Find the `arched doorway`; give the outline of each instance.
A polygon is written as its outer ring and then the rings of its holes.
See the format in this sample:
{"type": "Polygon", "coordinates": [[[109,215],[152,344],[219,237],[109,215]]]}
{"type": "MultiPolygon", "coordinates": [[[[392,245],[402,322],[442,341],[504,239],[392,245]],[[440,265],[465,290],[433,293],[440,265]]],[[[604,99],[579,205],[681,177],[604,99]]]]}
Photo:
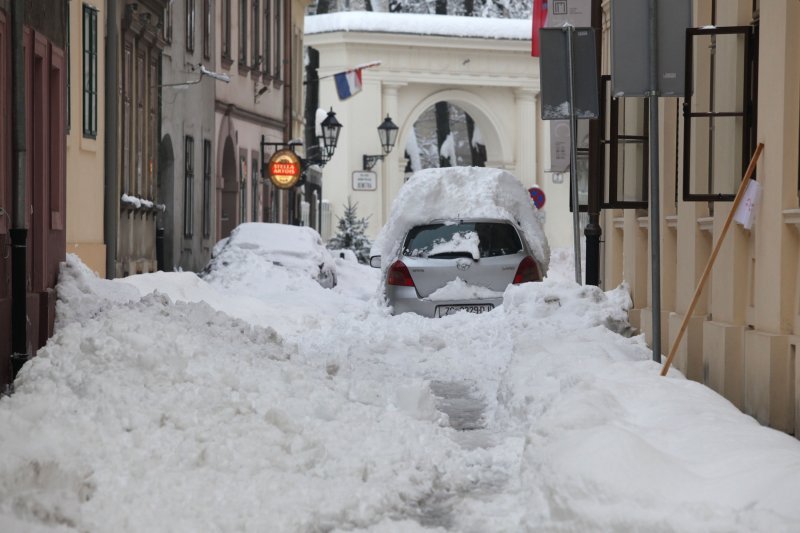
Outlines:
{"type": "Polygon", "coordinates": [[[232,140],[229,136],[225,142],[223,152],[222,167],[223,186],[221,190],[221,199],[219,221],[220,232],[219,239],[227,238],[239,222],[238,213],[238,200],[239,186],[237,176],[237,168],[235,150],[232,140]]]}
{"type": "Polygon", "coordinates": [[[170,210],[158,213],[156,223],[156,256],[158,268],[163,271],[172,271],[175,267],[175,248],[180,237],[175,236],[175,223],[176,213],[174,212],[175,200],[174,165],[174,154],[171,137],[168,133],[162,139],[159,148],[157,195],[161,204],[168,206],[170,210]]]}
{"type": "Polygon", "coordinates": [[[486,166],[487,152],[481,131],[470,114],[458,105],[444,101],[440,101],[429,107],[416,119],[402,144],[408,164],[405,172],[411,172],[426,168],[433,168],[447,166],[486,166]]]}

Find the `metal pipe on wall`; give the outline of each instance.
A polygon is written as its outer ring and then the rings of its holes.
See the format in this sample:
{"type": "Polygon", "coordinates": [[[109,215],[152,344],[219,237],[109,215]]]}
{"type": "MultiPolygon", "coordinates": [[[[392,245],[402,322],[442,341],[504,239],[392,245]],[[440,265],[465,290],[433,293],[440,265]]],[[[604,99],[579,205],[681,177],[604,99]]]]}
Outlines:
{"type": "Polygon", "coordinates": [[[658,85],[658,70],[656,0],[649,0],[650,10],[649,20],[650,26],[650,92],[648,97],[649,113],[650,195],[650,222],[651,266],[651,283],[652,337],[652,357],[655,362],[661,363],[661,281],[660,258],[660,206],[659,145],[658,85]]]}
{"type": "Polygon", "coordinates": [[[105,129],[104,140],[105,144],[104,183],[104,236],[106,247],[106,278],[113,279],[116,275],[118,214],[120,201],[117,167],[118,118],[117,59],[119,42],[117,23],[117,2],[113,0],[107,0],[106,5],[107,34],[106,43],[105,66],[105,129]]]}

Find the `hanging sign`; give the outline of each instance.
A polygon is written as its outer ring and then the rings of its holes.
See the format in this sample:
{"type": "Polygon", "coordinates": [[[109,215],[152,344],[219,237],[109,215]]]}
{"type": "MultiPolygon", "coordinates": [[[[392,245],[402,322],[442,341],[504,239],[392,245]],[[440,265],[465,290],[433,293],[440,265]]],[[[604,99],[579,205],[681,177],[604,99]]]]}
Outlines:
{"type": "Polygon", "coordinates": [[[288,189],[294,187],[300,179],[301,173],[301,163],[299,158],[292,150],[284,149],[273,154],[269,160],[267,167],[269,178],[274,185],[281,189],[288,189]]]}

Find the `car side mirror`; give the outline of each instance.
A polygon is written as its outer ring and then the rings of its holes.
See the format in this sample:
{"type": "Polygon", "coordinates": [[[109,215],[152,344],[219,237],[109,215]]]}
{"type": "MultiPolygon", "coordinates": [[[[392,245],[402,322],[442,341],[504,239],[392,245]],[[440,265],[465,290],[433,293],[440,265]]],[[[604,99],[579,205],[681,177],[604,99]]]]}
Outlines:
{"type": "Polygon", "coordinates": [[[381,256],[371,256],[369,262],[370,266],[374,268],[380,268],[381,266],[381,256]]]}

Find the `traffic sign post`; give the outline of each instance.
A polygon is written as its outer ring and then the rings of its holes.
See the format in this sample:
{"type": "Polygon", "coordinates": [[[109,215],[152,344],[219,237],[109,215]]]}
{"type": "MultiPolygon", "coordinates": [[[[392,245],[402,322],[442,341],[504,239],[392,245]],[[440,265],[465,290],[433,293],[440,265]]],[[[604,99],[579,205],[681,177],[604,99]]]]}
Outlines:
{"type": "Polygon", "coordinates": [[[691,0],[650,0],[646,2],[639,0],[615,0],[612,4],[612,93],[613,97],[630,96],[644,96],[648,98],[649,112],[649,129],[650,197],[649,201],[651,260],[652,359],[661,363],[661,283],[660,260],[660,220],[659,131],[658,96],[684,96],[685,62],[685,30],[691,26],[691,0]]]}
{"type": "Polygon", "coordinates": [[[595,33],[594,28],[576,28],[571,25],[566,25],[561,28],[540,29],[540,44],[541,48],[540,71],[542,90],[542,116],[543,120],[569,119],[570,129],[570,160],[571,198],[573,209],[574,254],[575,262],[575,279],[578,284],[582,284],[580,235],[577,164],[577,118],[590,119],[599,117],[599,98],[595,33]]]}

